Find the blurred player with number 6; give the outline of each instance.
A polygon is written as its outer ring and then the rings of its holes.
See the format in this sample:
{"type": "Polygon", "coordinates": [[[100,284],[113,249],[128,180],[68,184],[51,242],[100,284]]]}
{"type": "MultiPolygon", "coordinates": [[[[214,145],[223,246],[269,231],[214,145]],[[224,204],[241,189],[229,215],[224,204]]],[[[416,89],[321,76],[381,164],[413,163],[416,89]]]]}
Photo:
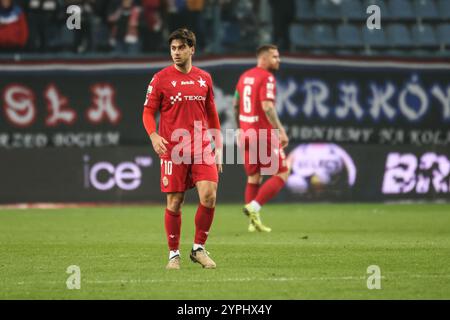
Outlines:
{"type": "Polygon", "coordinates": [[[275,106],[276,84],[275,78],[272,72],[279,69],[280,59],[278,48],[273,45],[263,45],[257,49],[257,66],[244,72],[237,83],[234,102],[235,120],[241,131],[239,141],[244,157],[244,166],[247,178],[244,213],[249,217],[250,223],[247,231],[253,231],[271,232],[271,229],[263,224],[260,217],[261,207],[276,195],[283,187],[289,175],[289,170],[283,148],[288,145],[288,137],[278,117],[275,106]],[[262,184],[262,178],[271,166],[271,177],[262,184]],[[271,156],[268,163],[263,159],[262,154],[271,156]]]}

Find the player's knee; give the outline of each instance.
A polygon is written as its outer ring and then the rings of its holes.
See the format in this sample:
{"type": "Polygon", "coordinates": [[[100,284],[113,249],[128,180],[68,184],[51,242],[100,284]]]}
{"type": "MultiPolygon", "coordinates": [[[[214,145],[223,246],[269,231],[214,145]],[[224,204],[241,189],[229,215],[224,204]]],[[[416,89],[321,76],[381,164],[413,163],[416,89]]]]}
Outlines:
{"type": "Polygon", "coordinates": [[[216,199],[216,194],[215,190],[211,190],[208,190],[203,193],[200,199],[201,204],[206,207],[211,208],[215,207],[216,199]]]}
{"type": "Polygon", "coordinates": [[[168,209],[174,212],[179,212],[184,202],[184,197],[171,197],[167,199],[167,205],[168,209]]]}
{"type": "Polygon", "coordinates": [[[290,170],[288,168],[288,170],[277,174],[277,176],[284,180],[284,181],[288,181],[287,180],[290,174],[290,170]]]}
{"type": "Polygon", "coordinates": [[[261,184],[262,180],[262,176],[259,174],[254,174],[256,175],[248,176],[248,183],[255,184],[261,184]]]}

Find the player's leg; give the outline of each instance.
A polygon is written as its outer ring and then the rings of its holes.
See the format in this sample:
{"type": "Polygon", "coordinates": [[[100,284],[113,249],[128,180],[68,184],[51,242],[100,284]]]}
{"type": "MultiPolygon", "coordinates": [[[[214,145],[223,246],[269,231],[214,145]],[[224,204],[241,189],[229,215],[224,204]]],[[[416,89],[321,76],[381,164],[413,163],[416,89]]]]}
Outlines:
{"type": "Polygon", "coordinates": [[[181,208],[184,201],[184,192],[186,189],[186,178],[188,175],[188,171],[189,165],[183,164],[175,164],[169,159],[161,159],[161,191],[166,193],[167,203],[165,214],[165,228],[169,249],[169,262],[166,268],[169,269],[180,269],[180,257],[179,246],[181,230],[181,208]]]}
{"type": "MultiPolygon", "coordinates": [[[[259,189],[262,182],[262,177],[258,171],[257,173],[249,175],[247,178],[247,182],[245,192],[245,203],[247,204],[254,200],[255,199],[259,189]]],[[[252,219],[249,216],[249,221],[248,232],[252,232],[256,231],[256,229],[252,219]]]]}
{"type": "Polygon", "coordinates": [[[199,263],[205,268],[215,268],[216,266],[215,262],[210,258],[205,248],[205,244],[207,240],[214,217],[216,200],[218,176],[215,164],[210,165],[204,164],[193,164],[191,170],[193,180],[197,188],[200,202],[195,217],[195,237],[192,251],[191,252],[191,260],[199,263]]]}
{"type": "Polygon", "coordinates": [[[279,168],[277,174],[273,175],[263,183],[260,187],[254,200],[247,204],[244,209],[251,218],[256,230],[261,231],[270,232],[271,229],[263,225],[261,221],[259,213],[263,205],[266,203],[278,194],[284,186],[288,178],[290,173],[290,169],[287,165],[284,152],[280,147],[279,152],[279,160],[278,158],[279,168]]]}
{"type": "Polygon", "coordinates": [[[262,177],[259,172],[254,174],[247,177],[247,182],[245,192],[245,203],[248,203],[255,199],[262,181],[262,177]]]}
{"type": "Polygon", "coordinates": [[[167,206],[165,212],[165,228],[169,249],[169,261],[166,267],[168,269],[180,269],[180,257],[179,246],[181,230],[181,208],[184,201],[184,193],[167,193],[167,206]]]}
{"type": "Polygon", "coordinates": [[[287,170],[276,174],[272,176],[264,182],[259,189],[257,194],[254,200],[253,200],[258,209],[257,211],[266,203],[278,194],[284,186],[291,171],[287,170]]]}
{"type": "MultiPolygon", "coordinates": [[[[244,167],[247,177],[247,182],[245,192],[245,200],[246,206],[255,199],[259,189],[262,181],[262,177],[260,173],[260,165],[258,162],[258,158],[257,145],[244,144],[243,147],[244,167]]],[[[244,206],[243,212],[249,217],[249,222],[248,231],[251,232],[257,231],[256,230],[254,222],[256,219],[256,214],[250,214],[244,206]]]]}

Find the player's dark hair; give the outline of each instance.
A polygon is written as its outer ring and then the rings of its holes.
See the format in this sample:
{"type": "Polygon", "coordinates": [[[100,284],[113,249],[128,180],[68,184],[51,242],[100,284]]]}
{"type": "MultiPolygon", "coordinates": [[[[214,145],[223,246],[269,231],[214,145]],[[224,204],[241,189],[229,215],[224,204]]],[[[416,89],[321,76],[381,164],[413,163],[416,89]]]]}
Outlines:
{"type": "Polygon", "coordinates": [[[278,47],[276,45],[270,44],[266,44],[258,47],[256,51],[256,56],[258,57],[262,54],[267,52],[271,50],[278,50],[278,47]]]}
{"type": "Polygon", "coordinates": [[[168,40],[170,46],[173,40],[180,40],[185,44],[186,44],[190,47],[195,47],[196,45],[196,37],[194,33],[190,30],[186,28],[179,28],[171,33],[168,40]]]}

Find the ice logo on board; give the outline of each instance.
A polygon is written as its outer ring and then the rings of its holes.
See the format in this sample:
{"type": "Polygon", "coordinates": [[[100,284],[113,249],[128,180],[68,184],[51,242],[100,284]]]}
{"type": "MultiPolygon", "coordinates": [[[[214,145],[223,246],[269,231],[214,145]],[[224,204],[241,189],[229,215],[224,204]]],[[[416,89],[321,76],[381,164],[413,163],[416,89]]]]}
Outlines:
{"type": "Polygon", "coordinates": [[[127,191],[135,190],[140,187],[142,183],[143,169],[152,166],[153,160],[150,156],[139,156],[135,157],[134,161],[122,161],[115,165],[113,163],[106,161],[100,161],[92,163],[89,155],[84,155],[83,159],[84,163],[84,180],[85,188],[93,188],[100,191],[107,191],[116,188],[127,191]]]}
{"type": "Polygon", "coordinates": [[[292,172],[287,181],[288,190],[295,194],[313,194],[331,192],[336,194],[352,187],[355,183],[357,174],[357,170],[353,160],[345,150],[336,144],[328,143],[310,143],[308,144],[301,144],[294,149],[288,156],[288,162],[292,168],[292,172]]]}

